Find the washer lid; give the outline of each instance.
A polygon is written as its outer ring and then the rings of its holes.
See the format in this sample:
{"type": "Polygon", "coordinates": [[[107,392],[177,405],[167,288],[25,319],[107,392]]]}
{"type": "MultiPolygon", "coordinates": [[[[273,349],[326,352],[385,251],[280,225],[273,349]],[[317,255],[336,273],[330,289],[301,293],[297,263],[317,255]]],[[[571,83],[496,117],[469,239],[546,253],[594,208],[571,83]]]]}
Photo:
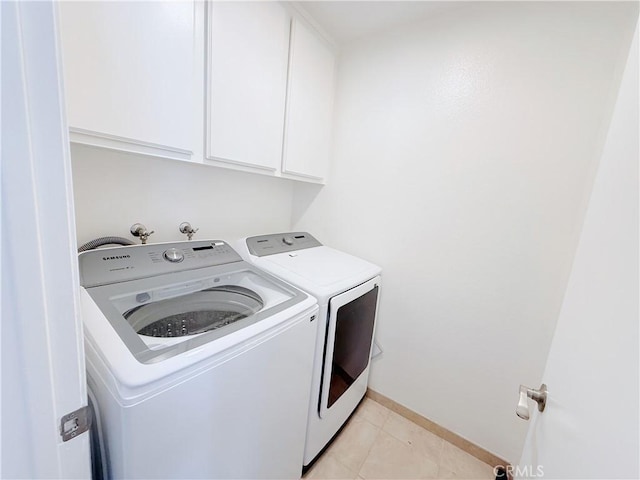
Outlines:
{"type": "MultiPolygon", "coordinates": [[[[309,295],[242,261],[230,264],[168,274],[87,288],[89,294],[112,327],[135,358],[142,363],[155,363],[203,345],[252,325],[304,302],[309,295]]],[[[95,339],[99,349],[100,338],[95,339]]]]}

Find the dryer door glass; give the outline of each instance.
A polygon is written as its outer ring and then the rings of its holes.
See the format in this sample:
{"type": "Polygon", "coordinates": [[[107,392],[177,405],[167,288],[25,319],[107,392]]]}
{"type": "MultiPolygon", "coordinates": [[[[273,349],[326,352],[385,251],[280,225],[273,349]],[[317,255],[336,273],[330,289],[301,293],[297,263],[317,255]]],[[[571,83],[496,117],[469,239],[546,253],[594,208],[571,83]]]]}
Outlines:
{"type": "Polygon", "coordinates": [[[332,406],[339,397],[344,393],[366,368],[369,363],[373,335],[378,286],[364,295],[341,307],[337,313],[336,330],[332,363],[332,369],[329,392],[328,407],[332,406]]]}
{"type": "Polygon", "coordinates": [[[330,313],[322,391],[322,400],[321,417],[325,410],[331,408],[361,375],[369,365],[375,323],[378,292],[377,278],[331,299],[330,304],[330,313]]]}

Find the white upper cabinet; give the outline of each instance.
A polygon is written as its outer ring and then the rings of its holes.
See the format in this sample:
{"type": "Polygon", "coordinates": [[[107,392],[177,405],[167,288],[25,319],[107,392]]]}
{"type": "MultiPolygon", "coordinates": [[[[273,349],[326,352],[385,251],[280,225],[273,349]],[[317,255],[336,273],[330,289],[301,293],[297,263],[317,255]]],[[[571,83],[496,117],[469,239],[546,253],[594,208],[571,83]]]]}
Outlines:
{"type": "Polygon", "coordinates": [[[194,18],[194,2],[159,1],[147,2],[70,2],[60,2],[60,27],[63,50],[64,76],[68,119],[72,141],[180,159],[191,159],[194,141],[194,50],[196,29],[194,18]]]}
{"type": "Polygon", "coordinates": [[[285,2],[265,1],[101,1],[59,1],[59,16],[70,141],[112,149],[202,163],[251,172],[317,183],[325,183],[328,169],[331,138],[335,59],[332,48],[302,17],[301,9],[285,2]]]}
{"type": "Polygon", "coordinates": [[[219,161],[265,169],[275,173],[280,169],[282,152],[290,25],[291,19],[289,13],[277,2],[212,2],[208,4],[207,113],[206,137],[207,143],[206,156],[208,160],[219,161]]]}
{"type": "Polygon", "coordinates": [[[284,150],[283,154],[282,169],[284,174],[303,177],[320,182],[325,180],[328,172],[330,155],[335,69],[335,55],[329,46],[309,27],[302,21],[294,19],[292,27],[290,51],[284,150]]]}

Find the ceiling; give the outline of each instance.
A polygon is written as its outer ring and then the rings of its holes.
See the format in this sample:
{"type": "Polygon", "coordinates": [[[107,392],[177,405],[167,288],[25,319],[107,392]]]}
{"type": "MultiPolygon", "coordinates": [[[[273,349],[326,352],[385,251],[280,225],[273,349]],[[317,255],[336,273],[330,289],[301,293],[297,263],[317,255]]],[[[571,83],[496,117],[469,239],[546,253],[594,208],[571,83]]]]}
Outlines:
{"type": "Polygon", "coordinates": [[[422,19],[444,10],[460,4],[454,1],[337,1],[304,1],[296,2],[313,17],[322,28],[339,44],[343,44],[355,39],[394,28],[410,22],[422,19]]]}

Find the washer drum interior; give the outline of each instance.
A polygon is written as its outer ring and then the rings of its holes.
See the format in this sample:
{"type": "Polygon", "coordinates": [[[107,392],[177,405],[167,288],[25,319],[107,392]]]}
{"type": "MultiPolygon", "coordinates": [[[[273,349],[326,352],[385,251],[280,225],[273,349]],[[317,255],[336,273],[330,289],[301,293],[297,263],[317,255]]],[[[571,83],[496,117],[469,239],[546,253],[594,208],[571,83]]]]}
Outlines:
{"type": "Polygon", "coordinates": [[[226,326],[256,313],[262,309],[264,305],[262,298],[256,293],[244,287],[226,285],[203,290],[178,297],[151,303],[136,307],[127,311],[123,315],[138,334],[154,337],[177,337],[198,334],[226,326]]]}

